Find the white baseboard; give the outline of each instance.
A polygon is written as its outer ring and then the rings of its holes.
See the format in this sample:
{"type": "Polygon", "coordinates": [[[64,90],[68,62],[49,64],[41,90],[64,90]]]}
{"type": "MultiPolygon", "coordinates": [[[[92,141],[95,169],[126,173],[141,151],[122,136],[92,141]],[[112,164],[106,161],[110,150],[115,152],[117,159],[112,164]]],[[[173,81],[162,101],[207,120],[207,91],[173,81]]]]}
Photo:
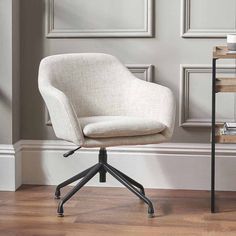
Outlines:
{"type": "Polygon", "coordinates": [[[21,180],[22,175],[21,170],[22,170],[21,163],[22,163],[21,158],[21,154],[19,150],[19,146],[17,144],[16,146],[12,145],[0,145],[0,190],[3,191],[14,191],[19,187],[20,187],[22,183],[22,178],[21,180]]]}
{"type": "MultiPolygon", "coordinates": [[[[108,148],[109,163],[124,172],[138,181],[148,188],[177,189],[209,190],[210,186],[210,144],[172,143],[167,143],[169,144],[149,145],[145,146],[108,148]]],[[[98,149],[83,149],[67,159],[62,157],[62,154],[76,146],[62,141],[41,141],[37,140],[33,141],[25,140],[21,140],[20,145],[22,160],[22,183],[27,184],[38,184],[55,185],[85,169],[97,162],[98,149]]],[[[236,191],[236,145],[217,145],[216,178],[216,188],[219,190],[231,190],[236,191]]],[[[109,174],[107,184],[100,184],[97,176],[87,185],[94,186],[120,186],[109,174]]]]}
{"type": "MultiPolygon", "coordinates": [[[[108,148],[109,163],[137,180],[148,188],[177,189],[209,190],[210,184],[210,144],[173,143],[166,144],[126,147],[108,148]]],[[[0,145],[0,190],[10,191],[14,191],[22,184],[34,184],[55,185],[85,169],[97,162],[98,149],[82,149],[74,155],[66,159],[62,157],[63,153],[76,147],[69,143],[63,141],[53,140],[44,141],[38,140],[23,140],[14,145],[0,145]]],[[[221,190],[236,191],[236,186],[235,182],[236,176],[236,145],[217,145],[216,172],[216,189],[221,190]]],[[[108,175],[108,180],[106,184],[100,184],[96,176],[88,185],[93,186],[121,186],[115,179],[108,175]]]]}

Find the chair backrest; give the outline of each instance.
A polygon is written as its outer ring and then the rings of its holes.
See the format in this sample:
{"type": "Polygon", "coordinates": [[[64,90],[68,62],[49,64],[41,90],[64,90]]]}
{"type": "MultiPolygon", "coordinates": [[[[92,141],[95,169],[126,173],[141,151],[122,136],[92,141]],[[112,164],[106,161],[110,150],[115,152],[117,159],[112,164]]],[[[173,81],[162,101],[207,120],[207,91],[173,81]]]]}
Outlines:
{"type": "Polygon", "coordinates": [[[114,57],[110,55],[97,53],[79,53],[77,54],[66,54],[50,56],[42,60],[40,67],[40,70],[44,70],[46,76],[42,76],[39,80],[47,80],[50,85],[62,91],[70,100],[75,110],[76,114],[80,117],[102,115],[121,115],[125,113],[125,106],[121,105],[125,103],[125,95],[128,91],[129,83],[134,77],[131,72],[114,57]]]}

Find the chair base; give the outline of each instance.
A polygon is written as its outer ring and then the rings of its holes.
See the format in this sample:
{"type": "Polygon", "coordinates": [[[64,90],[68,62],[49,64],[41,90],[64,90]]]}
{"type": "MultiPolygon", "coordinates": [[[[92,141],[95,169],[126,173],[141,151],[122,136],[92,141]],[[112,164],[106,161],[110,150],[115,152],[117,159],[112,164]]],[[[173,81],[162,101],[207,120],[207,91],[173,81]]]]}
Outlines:
{"type": "Polygon", "coordinates": [[[63,207],[66,202],[78,191],[91,179],[99,172],[99,178],[100,182],[106,182],[106,174],[109,173],[127,188],[142,200],[148,205],[148,215],[150,218],[154,217],[154,208],[152,203],[145,195],[144,187],[142,185],[118,170],[107,163],[107,152],[105,148],[101,148],[99,152],[99,162],[95,165],[78,174],[58,185],[55,192],[55,199],[60,199],[61,194],[60,189],[80,179],[81,179],[79,183],[60,200],[57,211],[59,217],[64,217],[64,211],[63,207]]]}

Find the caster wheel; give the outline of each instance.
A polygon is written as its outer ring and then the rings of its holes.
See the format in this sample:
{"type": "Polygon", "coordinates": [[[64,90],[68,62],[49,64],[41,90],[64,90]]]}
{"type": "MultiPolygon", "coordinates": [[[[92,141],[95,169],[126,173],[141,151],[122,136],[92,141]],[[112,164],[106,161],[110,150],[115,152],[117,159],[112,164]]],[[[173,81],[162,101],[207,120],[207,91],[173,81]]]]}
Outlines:
{"type": "Polygon", "coordinates": [[[64,214],[62,213],[58,213],[58,215],[56,216],[60,217],[64,217],[64,214]]]}
{"type": "Polygon", "coordinates": [[[57,211],[58,217],[64,217],[64,213],[63,204],[60,200],[57,211]]]}
{"type": "Polygon", "coordinates": [[[149,207],[148,210],[148,218],[154,218],[155,214],[154,213],[154,208],[153,207],[149,207]]]}
{"type": "Polygon", "coordinates": [[[153,213],[149,213],[148,216],[148,218],[154,218],[155,216],[155,214],[153,213]]]}

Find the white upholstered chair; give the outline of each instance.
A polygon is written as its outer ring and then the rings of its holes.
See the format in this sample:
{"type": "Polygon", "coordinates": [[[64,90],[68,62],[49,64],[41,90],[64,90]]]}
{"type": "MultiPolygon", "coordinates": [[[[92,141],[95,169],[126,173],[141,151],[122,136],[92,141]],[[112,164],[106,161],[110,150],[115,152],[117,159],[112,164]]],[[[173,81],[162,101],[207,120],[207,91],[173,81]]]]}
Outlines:
{"type": "Polygon", "coordinates": [[[96,174],[100,173],[100,182],[106,182],[106,173],[109,173],[145,202],[148,204],[148,212],[149,216],[153,216],[154,210],[152,203],[145,195],[143,186],[108,164],[107,157],[106,147],[125,145],[134,145],[155,144],[167,141],[171,138],[173,131],[175,115],[175,101],[172,92],[167,88],[157,84],[144,81],[137,78],[122,64],[115,57],[106,54],[92,53],[86,53],[82,54],[67,54],[50,56],[42,60],[39,69],[39,89],[48,109],[55,133],[58,138],[74,143],[78,148],[69,152],[64,155],[66,157],[74,153],[74,151],[82,147],[92,148],[96,146],[100,148],[98,164],[69,179],[57,186],[55,194],[56,198],[60,199],[60,189],[65,186],[79,179],[82,179],[75,187],[60,200],[58,207],[58,215],[63,216],[63,205],[67,201],[96,174]]]}

